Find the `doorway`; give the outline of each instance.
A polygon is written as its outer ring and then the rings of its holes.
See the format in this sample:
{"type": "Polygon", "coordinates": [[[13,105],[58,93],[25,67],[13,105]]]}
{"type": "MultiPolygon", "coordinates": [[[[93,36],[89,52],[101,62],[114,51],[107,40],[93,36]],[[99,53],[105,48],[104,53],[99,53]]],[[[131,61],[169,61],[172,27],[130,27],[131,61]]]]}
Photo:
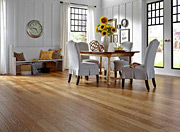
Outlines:
{"type": "Polygon", "coordinates": [[[148,44],[151,40],[155,39],[159,39],[157,40],[161,42],[158,48],[155,60],[155,65],[156,73],[159,74],[171,75],[180,76],[180,0],[157,0],[155,1],[147,2],[147,36],[148,44]]]}

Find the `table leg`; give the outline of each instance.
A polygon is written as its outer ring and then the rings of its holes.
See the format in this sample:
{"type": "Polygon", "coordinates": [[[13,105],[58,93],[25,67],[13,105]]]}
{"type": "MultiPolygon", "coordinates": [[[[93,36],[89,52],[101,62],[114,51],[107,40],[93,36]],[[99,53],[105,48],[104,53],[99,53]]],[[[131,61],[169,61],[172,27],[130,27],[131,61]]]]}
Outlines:
{"type": "Polygon", "coordinates": [[[129,66],[131,66],[132,60],[130,55],[129,58],[129,66]]]}
{"type": "Polygon", "coordinates": [[[100,75],[102,75],[102,56],[100,56],[100,62],[99,67],[100,71],[100,75]]]}
{"type": "Polygon", "coordinates": [[[82,54],[81,56],[80,54],[81,60],[82,63],[83,58],[82,54]]]}
{"type": "Polygon", "coordinates": [[[110,83],[110,57],[108,57],[108,67],[107,80],[108,86],[110,83]]]}

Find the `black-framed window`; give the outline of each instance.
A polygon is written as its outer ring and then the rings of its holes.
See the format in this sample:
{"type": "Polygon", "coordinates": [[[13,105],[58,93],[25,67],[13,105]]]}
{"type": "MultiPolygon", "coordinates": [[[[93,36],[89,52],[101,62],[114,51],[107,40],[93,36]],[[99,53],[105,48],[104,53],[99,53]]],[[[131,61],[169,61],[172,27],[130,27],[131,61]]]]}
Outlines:
{"type": "Polygon", "coordinates": [[[164,4],[163,0],[162,0],[154,2],[148,3],[147,4],[147,38],[148,42],[147,45],[154,39],[158,39],[156,40],[160,41],[160,46],[159,44],[158,50],[156,54],[155,63],[155,67],[163,68],[164,66],[164,46],[163,42],[164,38],[164,4]]]}
{"type": "Polygon", "coordinates": [[[173,0],[173,5],[172,3],[173,8],[172,6],[173,10],[173,23],[180,22],[180,1],[178,0],[173,0]]]}
{"type": "Polygon", "coordinates": [[[86,8],[72,7],[70,9],[70,18],[71,32],[86,32],[87,30],[87,10],[86,8]]]}
{"type": "Polygon", "coordinates": [[[178,0],[172,0],[172,14],[171,12],[172,17],[171,22],[172,20],[172,69],[180,69],[180,1],[178,0]]]}
{"type": "Polygon", "coordinates": [[[163,21],[164,17],[164,10],[163,1],[159,1],[155,2],[149,3],[147,5],[147,10],[148,22],[148,26],[157,25],[165,24],[164,23],[164,19],[163,21]]]}

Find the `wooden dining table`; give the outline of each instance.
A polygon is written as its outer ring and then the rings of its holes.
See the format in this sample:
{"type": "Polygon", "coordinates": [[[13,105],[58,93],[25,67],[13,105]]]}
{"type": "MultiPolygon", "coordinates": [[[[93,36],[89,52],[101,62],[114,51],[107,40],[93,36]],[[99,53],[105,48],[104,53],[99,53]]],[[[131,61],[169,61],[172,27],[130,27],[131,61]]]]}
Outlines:
{"type": "Polygon", "coordinates": [[[129,58],[129,64],[133,63],[131,62],[132,60],[132,55],[133,57],[135,53],[139,53],[139,51],[127,51],[111,52],[103,52],[87,51],[82,51],[80,52],[81,58],[82,61],[82,56],[96,56],[100,57],[99,70],[100,68],[100,76],[102,73],[102,57],[104,57],[108,58],[108,63],[107,78],[107,84],[110,84],[110,63],[111,57],[121,57],[128,56],[129,58]]]}

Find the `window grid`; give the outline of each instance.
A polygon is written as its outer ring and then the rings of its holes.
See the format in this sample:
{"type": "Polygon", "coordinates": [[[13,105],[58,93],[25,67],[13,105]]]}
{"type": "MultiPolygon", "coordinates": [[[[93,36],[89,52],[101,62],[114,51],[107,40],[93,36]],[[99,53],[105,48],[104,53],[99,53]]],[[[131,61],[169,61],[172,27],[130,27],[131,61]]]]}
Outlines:
{"type": "Polygon", "coordinates": [[[87,22],[87,9],[83,8],[71,7],[70,12],[71,10],[70,14],[71,22],[70,26],[71,24],[71,32],[86,32],[87,22]]]}
{"type": "Polygon", "coordinates": [[[155,2],[149,3],[147,5],[148,10],[147,8],[148,12],[147,11],[148,15],[148,20],[147,18],[148,22],[148,26],[159,25],[163,25],[164,23],[164,19],[163,21],[164,17],[164,8],[163,1],[159,1],[155,2]]]}
{"type": "Polygon", "coordinates": [[[180,21],[180,1],[178,0],[173,0],[173,23],[179,23],[180,21]],[[176,2],[176,3],[175,4],[175,2],[176,2]]]}

